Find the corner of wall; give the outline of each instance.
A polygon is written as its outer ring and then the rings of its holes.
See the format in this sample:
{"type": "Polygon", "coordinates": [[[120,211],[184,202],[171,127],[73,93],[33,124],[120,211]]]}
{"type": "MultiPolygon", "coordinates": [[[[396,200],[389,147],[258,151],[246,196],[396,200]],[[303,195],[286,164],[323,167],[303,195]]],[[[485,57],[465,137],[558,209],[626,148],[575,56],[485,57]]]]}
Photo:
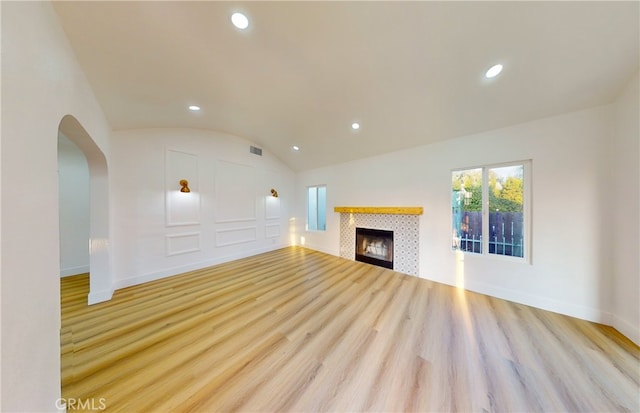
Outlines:
{"type": "MultiPolygon", "coordinates": [[[[612,257],[613,277],[613,316],[611,325],[635,343],[640,346],[640,310],[637,305],[640,300],[640,258],[637,253],[638,238],[637,234],[640,233],[640,221],[638,212],[640,207],[640,195],[634,199],[630,198],[616,206],[616,213],[613,219],[613,231],[616,235],[612,241],[614,250],[612,257]]],[[[640,71],[637,71],[629,80],[614,103],[614,128],[612,144],[611,171],[612,192],[614,197],[621,193],[631,193],[640,194],[640,146],[638,139],[640,132],[640,71]]]]}
{"type": "Polygon", "coordinates": [[[91,291],[88,296],[88,304],[91,305],[111,300],[112,297],[114,293],[114,289],[109,289],[111,290],[95,291],[91,291]]]}
{"type": "Polygon", "coordinates": [[[612,324],[610,325],[637,345],[640,346],[640,326],[636,325],[625,320],[615,315],[614,314],[612,324]]]}

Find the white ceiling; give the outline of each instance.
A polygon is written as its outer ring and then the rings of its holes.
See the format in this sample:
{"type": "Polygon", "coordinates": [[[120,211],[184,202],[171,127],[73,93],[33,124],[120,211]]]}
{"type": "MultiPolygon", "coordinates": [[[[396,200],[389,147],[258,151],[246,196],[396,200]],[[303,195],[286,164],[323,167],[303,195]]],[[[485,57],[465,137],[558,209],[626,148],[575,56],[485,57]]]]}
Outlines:
{"type": "Polygon", "coordinates": [[[511,125],[612,101],[639,67],[639,2],[161,2],[77,2],[54,2],[54,6],[80,62],[114,130],[137,128],[204,128],[232,133],[257,143],[297,171],[355,159],[511,125]],[[245,32],[232,26],[228,17],[235,11],[243,11],[252,24],[245,32]],[[501,76],[487,81],[483,73],[496,62],[505,66],[501,76]],[[358,133],[351,132],[350,124],[357,119],[363,126],[358,133]],[[200,113],[191,113],[186,107],[192,103],[203,107],[200,113]],[[292,144],[301,147],[300,152],[291,151],[292,144]]]}

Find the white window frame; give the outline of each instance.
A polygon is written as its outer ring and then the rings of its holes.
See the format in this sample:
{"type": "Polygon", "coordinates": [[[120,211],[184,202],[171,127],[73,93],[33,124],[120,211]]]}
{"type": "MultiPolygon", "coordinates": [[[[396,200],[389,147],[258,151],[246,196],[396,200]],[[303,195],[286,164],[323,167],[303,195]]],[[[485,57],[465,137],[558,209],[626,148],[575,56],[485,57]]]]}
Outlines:
{"type": "MultiPolygon", "coordinates": [[[[455,172],[476,169],[482,169],[482,252],[479,253],[452,248],[452,252],[461,252],[471,256],[488,257],[509,261],[522,262],[532,264],[532,226],[531,219],[532,215],[531,211],[532,203],[532,159],[524,160],[509,162],[457,168],[450,171],[449,178],[455,172]],[[489,252],[490,233],[489,224],[489,169],[513,166],[523,165],[523,233],[523,257],[503,255],[489,252]]],[[[453,228],[453,214],[450,217],[450,228],[453,228]]]]}

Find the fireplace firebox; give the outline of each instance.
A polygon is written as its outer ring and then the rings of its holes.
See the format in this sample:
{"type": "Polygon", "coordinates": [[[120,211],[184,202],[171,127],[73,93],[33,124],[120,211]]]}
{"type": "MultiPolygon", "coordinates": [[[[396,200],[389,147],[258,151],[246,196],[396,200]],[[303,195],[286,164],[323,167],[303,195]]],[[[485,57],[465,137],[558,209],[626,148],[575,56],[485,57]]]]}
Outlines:
{"type": "Polygon", "coordinates": [[[358,261],[380,266],[386,268],[393,269],[393,231],[365,228],[356,228],[355,260],[358,261]]]}

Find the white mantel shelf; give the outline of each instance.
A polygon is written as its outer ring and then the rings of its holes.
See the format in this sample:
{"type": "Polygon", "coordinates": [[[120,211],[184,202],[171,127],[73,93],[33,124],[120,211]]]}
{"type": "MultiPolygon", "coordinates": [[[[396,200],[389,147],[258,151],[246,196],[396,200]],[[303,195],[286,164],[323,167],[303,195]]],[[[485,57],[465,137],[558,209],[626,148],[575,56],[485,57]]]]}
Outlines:
{"type": "Polygon", "coordinates": [[[405,215],[423,215],[423,207],[358,207],[340,206],[338,207],[334,207],[334,212],[345,213],[368,214],[382,214],[405,215]]]}

